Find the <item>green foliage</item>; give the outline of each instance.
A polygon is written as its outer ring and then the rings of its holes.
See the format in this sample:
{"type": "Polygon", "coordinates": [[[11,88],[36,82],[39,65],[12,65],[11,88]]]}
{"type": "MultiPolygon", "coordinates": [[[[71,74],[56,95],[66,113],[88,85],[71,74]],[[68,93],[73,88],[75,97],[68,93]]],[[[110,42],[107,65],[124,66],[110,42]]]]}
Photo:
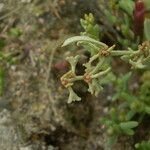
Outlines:
{"type": "MultiPolygon", "coordinates": [[[[97,96],[103,89],[103,85],[112,82],[116,88],[116,92],[112,98],[112,102],[116,104],[117,99],[117,104],[116,108],[112,108],[108,115],[111,117],[106,117],[101,119],[101,123],[103,123],[107,131],[108,137],[109,135],[106,145],[111,146],[115,144],[117,140],[120,135],[127,135],[132,136],[134,133],[134,128],[137,127],[140,122],[143,118],[145,114],[150,115],[150,75],[149,71],[145,72],[142,78],[143,82],[139,89],[138,94],[134,95],[128,87],[128,83],[132,73],[130,72],[117,78],[112,71],[112,58],[119,57],[121,58],[121,60],[130,64],[132,71],[136,69],[140,69],[149,70],[150,66],[150,42],[144,42],[138,46],[138,49],[133,49],[129,47],[127,50],[119,50],[115,49],[115,45],[109,46],[104,43],[99,41],[95,33],[96,29],[94,22],[93,16],[91,15],[85,15],[85,20],[81,19],[81,23],[85,30],[86,31],[79,36],[72,37],[68,39],[64,42],[62,46],[66,46],[72,44],[77,43],[77,45],[83,46],[90,54],[90,58],[83,65],[85,68],[84,72],[81,76],[76,74],[76,69],[77,64],[80,60],[79,55],[75,56],[67,57],[67,60],[70,64],[70,70],[65,74],[61,77],[61,81],[65,88],[67,88],[69,92],[69,96],[68,103],[77,101],[81,101],[81,98],[74,92],[73,87],[76,81],[85,81],[88,85],[88,91],[93,95],[97,96]],[[133,120],[136,114],[139,114],[139,118],[137,118],[138,122],[133,120]]],[[[125,2],[120,1],[121,5],[125,2]]]]}
{"type": "MultiPolygon", "coordinates": [[[[150,80],[144,80],[143,84],[140,87],[139,91],[139,95],[135,96],[130,92],[126,90],[127,91],[121,92],[121,93],[119,97],[117,98],[121,98],[120,99],[125,101],[124,104],[127,108],[128,106],[130,110],[131,111],[135,113],[138,113],[143,115],[144,114],[149,114],[150,116],[150,80]]],[[[119,92],[120,94],[120,91],[119,92]]]]}
{"type": "MultiPolygon", "coordinates": [[[[79,75],[81,76],[76,75],[76,65],[79,60],[79,56],[71,57],[66,58],[69,62],[71,66],[71,70],[66,73],[66,74],[62,76],[61,81],[64,86],[69,89],[70,95],[75,95],[73,96],[69,96],[69,103],[76,100],[80,100],[80,99],[76,94],[76,97],[74,92],[73,91],[73,86],[76,81],[81,80],[85,81],[88,85],[89,86],[88,91],[96,96],[101,92],[103,88],[101,80],[104,79],[110,73],[111,69],[111,58],[116,56],[120,56],[122,60],[123,60],[129,63],[133,69],[144,69],[149,67],[150,66],[146,63],[149,62],[150,54],[150,43],[146,42],[139,46],[138,50],[134,50],[130,48],[127,49],[129,50],[114,50],[115,46],[116,45],[114,45],[110,47],[106,45],[106,44],[92,38],[84,35],[85,36],[78,36],[72,37],[66,40],[62,46],[66,46],[71,44],[73,43],[77,43],[77,45],[80,45],[87,48],[91,55],[90,59],[84,64],[83,65],[85,68],[85,72],[83,75],[79,75]],[[92,63],[95,62],[97,63],[92,63]]],[[[93,22],[93,18],[86,15],[86,20],[88,20],[88,22],[93,22]]],[[[119,89],[121,90],[122,88],[126,88],[124,87],[123,87],[119,89]]],[[[126,80],[127,76],[124,80],[126,80]]]]}
{"type": "Polygon", "coordinates": [[[85,14],[85,18],[84,19],[80,19],[81,26],[82,26],[85,31],[86,32],[83,32],[80,34],[88,36],[97,40],[99,40],[100,36],[100,28],[96,23],[95,25],[95,20],[93,14],[90,13],[89,15],[85,14]]]}
{"type": "Polygon", "coordinates": [[[116,82],[115,80],[116,90],[116,94],[113,95],[112,100],[117,100],[120,96],[122,93],[127,92],[128,92],[128,87],[127,83],[129,79],[131,76],[131,72],[130,72],[126,74],[121,76],[120,78],[117,78],[116,82]]]}
{"type": "Polygon", "coordinates": [[[106,146],[110,147],[114,145],[117,141],[118,137],[123,134],[123,135],[127,135],[132,136],[134,133],[133,127],[134,128],[138,126],[138,122],[134,121],[130,121],[131,118],[127,117],[129,118],[126,117],[126,112],[120,111],[114,108],[112,108],[109,113],[110,114],[110,118],[103,118],[100,122],[104,124],[106,129],[107,129],[107,133],[109,136],[109,137],[106,143],[106,146]]]}
{"type": "Polygon", "coordinates": [[[129,14],[131,17],[133,15],[134,5],[134,4],[133,0],[120,0],[119,3],[119,7],[129,14]]]}
{"type": "MultiPolygon", "coordinates": [[[[135,47],[136,49],[141,40],[142,41],[143,41],[145,37],[146,40],[150,40],[149,27],[150,18],[146,16],[149,16],[150,8],[150,1],[148,0],[143,0],[145,9],[146,11],[145,16],[144,27],[144,31],[143,35],[137,37],[134,31],[134,23],[135,25],[134,18],[135,4],[136,0],[112,0],[107,2],[106,1],[104,5],[101,5],[101,2],[104,0],[100,0],[100,7],[104,13],[104,17],[103,19],[107,20],[109,24],[110,25],[105,27],[109,28],[106,30],[109,30],[115,34],[116,40],[121,46],[125,47],[125,48],[129,46],[134,49],[135,47]],[[106,3],[108,5],[105,5],[106,3]]],[[[137,16],[141,17],[140,16],[140,12],[139,15],[137,13],[137,16]]],[[[141,21],[139,20],[141,24],[142,24],[142,19],[141,21]]]]}
{"type": "Polygon", "coordinates": [[[150,148],[150,141],[142,141],[142,142],[135,145],[136,150],[149,150],[150,148]]]}
{"type": "MultiPolygon", "coordinates": [[[[116,83],[116,90],[115,99],[121,100],[121,103],[117,105],[116,109],[112,109],[109,114],[110,118],[105,118],[101,121],[106,127],[108,132],[106,133],[110,133],[110,131],[118,131],[116,132],[111,132],[113,133],[112,135],[108,134],[109,136],[107,143],[109,147],[116,143],[118,136],[124,134],[129,135],[133,135],[134,133],[134,131],[126,128],[126,127],[130,126],[130,122],[132,122],[133,117],[137,114],[139,114],[139,122],[136,122],[137,124],[140,123],[141,119],[143,119],[144,115],[146,114],[150,115],[150,73],[148,70],[143,76],[143,83],[140,87],[139,91],[139,95],[135,96],[129,91],[127,84],[129,79],[131,75],[131,73],[126,74],[126,75],[119,78],[115,81],[116,83]],[[124,128],[126,130],[118,130],[124,128]],[[111,140],[114,138],[116,138],[116,140],[111,140]]],[[[144,149],[146,150],[148,150],[149,149],[144,149]]],[[[141,148],[141,146],[138,147],[141,148]]],[[[139,149],[142,150],[144,150],[143,149],[139,149]]]]}
{"type": "Polygon", "coordinates": [[[118,44],[125,48],[129,47],[128,46],[134,49],[137,48],[138,45],[141,37],[135,37],[133,29],[133,19],[134,5],[135,5],[133,0],[118,0],[104,1],[105,5],[101,5],[101,0],[100,1],[100,9],[102,10],[103,14],[103,16],[102,24],[104,23],[104,28],[107,28],[108,31],[114,34],[113,38],[109,39],[112,40],[114,40],[115,44],[118,44]],[[104,22],[103,21],[104,19],[106,21],[104,22]]]}
{"type": "MultiPolygon", "coordinates": [[[[145,114],[146,114],[150,115],[150,73],[148,70],[143,76],[143,83],[140,87],[139,91],[139,95],[135,96],[129,91],[127,84],[131,75],[131,73],[127,73],[126,75],[122,76],[116,80],[115,81],[116,89],[116,93],[112,99],[115,100],[121,100],[121,103],[117,104],[117,107],[114,109],[113,107],[109,113],[109,118],[107,117],[106,119],[106,117],[101,120],[101,123],[104,124],[106,129],[107,129],[107,133],[109,137],[106,143],[106,145],[110,147],[116,143],[119,136],[124,134],[132,136],[134,134],[134,130],[131,129],[135,127],[142,121],[142,120],[145,114]],[[135,121],[132,121],[133,117],[137,114],[139,114],[139,122],[135,121]]],[[[140,149],[138,150],[142,150],[144,149],[140,149]]],[[[141,146],[138,147],[141,148],[141,146]]],[[[146,149],[144,150],[149,150],[147,149],[146,149]]]]}

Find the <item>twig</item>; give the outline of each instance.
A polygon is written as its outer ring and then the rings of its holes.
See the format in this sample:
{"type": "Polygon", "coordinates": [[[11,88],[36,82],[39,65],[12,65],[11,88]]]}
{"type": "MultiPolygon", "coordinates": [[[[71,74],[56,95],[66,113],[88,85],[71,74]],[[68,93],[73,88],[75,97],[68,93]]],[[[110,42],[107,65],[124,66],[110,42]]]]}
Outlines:
{"type": "Polygon", "coordinates": [[[0,16],[0,21],[8,17],[19,10],[20,9],[23,7],[21,6],[17,8],[6,14],[1,17],[0,16]]]}

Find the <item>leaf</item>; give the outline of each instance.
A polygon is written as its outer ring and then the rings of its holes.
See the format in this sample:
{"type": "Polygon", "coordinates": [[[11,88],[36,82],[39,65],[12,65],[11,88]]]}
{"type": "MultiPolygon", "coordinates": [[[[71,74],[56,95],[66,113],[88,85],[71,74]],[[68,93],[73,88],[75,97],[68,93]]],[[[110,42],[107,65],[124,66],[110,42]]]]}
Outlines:
{"type": "Polygon", "coordinates": [[[138,126],[138,122],[134,121],[127,121],[129,122],[124,122],[120,123],[120,126],[122,130],[126,130],[134,128],[138,126]]]}
{"type": "Polygon", "coordinates": [[[136,98],[132,95],[128,94],[130,93],[123,92],[121,93],[120,94],[120,98],[124,99],[125,100],[130,104],[135,101],[136,98]]]}
{"type": "Polygon", "coordinates": [[[119,7],[129,14],[131,17],[133,14],[134,6],[134,2],[131,0],[120,0],[119,3],[119,7]]]}
{"type": "Polygon", "coordinates": [[[76,66],[79,60],[80,56],[78,55],[74,57],[73,56],[69,57],[66,58],[66,60],[70,63],[72,72],[75,73],[76,66]]]}
{"type": "Polygon", "coordinates": [[[144,59],[143,64],[147,66],[147,69],[149,67],[150,69],[150,56],[148,56],[148,57],[144,59]]]}
{"type": "Polygon", "coordinates": [[[127,129],[123,131],[125,132],[124,133],[131,136],[134,135],[134,131],[131,129],[127,129]]]}
{"type": "Polygon", "coordinates": [[[95,44],[83,41],[81,42],[77,42],[79,43],[77,44],[82,46],[91,53],[91,57],[92,56],[98,53],[100,48],[97,46],[95,44]]]}
{"type": "Polygon", "coordinates": [[[132,68],[137,69],[145,69],[147,66],[142,63],[142,59],[140,59],[136,62],[135,62],[130,59],[129,62],[132,66],[132,68]]]}
{"type": "Polygon", "coordinates": [[[110,111],[111,118],[112,120],[117,122],[118,120],[118,111],[114,108],[113,107],[110,111]]]}
{"type": "Polygon", "coordinates": [[[148,19],[146,18],[144,22],[144,32],[146,40],[149,40],[150,42],[150,19],[148,19]]]}
{"type": "Polygon", "coordinates": [[[81,101],[81,98],[73,91],[72,87],[68,87],[69,92],[70,92],[68,100],[68,103],[71,103],[75,101],[81,101]]]}
{"type": "Polygon", "coordinates": [[[115,135],[113,136],[108,138],[108,142],[107,140],[106,145],[107,147],[111,147],[115,144],[116,144],[118,137],[119,136],[115,135]]]}
{"type": "Polygon", "coordinates": [[[150,150],[150,141],[142,141],[141,143],[137,143],[135,146],[136,149],[139,150],[150,150]]]}
{"type": "Polygon", "coordinates": [[[101,118],[100,122],[108,127],[113,125],[113,121],[107,118],[101,118]]]}
{"type": "Polygon", "coordinates": [[[97,79],[92,79],[92,82],[88,84],[89,86],[89,87],[88,91],[92,94],[93,94],[97,97],[99,93],[103,90],[103,87],[99,84],[97,79]]]}
{"type": "Polygon", "coordinates": [[[117,93],[112,96],[112,101],[115,101],[120,97],[120,93],[117,93]]]}
{"type": "Polygon", "coordinates": [[[100,79],[100,83],[103,84],[108,84],[116,81],[116,77],[115,74],[114,74],[111,72],[109,72],[106,76],[105,75],[101,81],[100,79]]]}
{"type": "Polygon", "coordinates": [[[126,120],[131,120],[136,113],[134,111],[130,110],[126,115],[126,120]]]}
{"type": "Polygon", "coordinates": [[[150,115],[150,107],[146,106],[148,107],[145,107],[145,112],[150,115]]]}
{"type": "Polygon", "coordinates": [[[113,25],[117,23],[118,20],[116,16],[115,15],[111,15],[113,14],[109,11],[110,10],[104,9],[104,13],[106,17],[109,22],[109,23],[113,25]]]}
{"type": "Polygon", "coordinates": [[[107,47],[107,45],[94,39],[87,36],[76,36],[72,37],[66,40],[65,41],[62,46],[63,47],[71,44],[77,42],[84,41],[93,43],[98,45],[101,46],[107,47]]]}
{"type": "Polygon", "coordinates": [[[95,39],[99,39],[99,26],[98,25],[92,26],[94,25],[89,25],[87,29],[87,34],[89,34],[89,36],[95,39]]]}

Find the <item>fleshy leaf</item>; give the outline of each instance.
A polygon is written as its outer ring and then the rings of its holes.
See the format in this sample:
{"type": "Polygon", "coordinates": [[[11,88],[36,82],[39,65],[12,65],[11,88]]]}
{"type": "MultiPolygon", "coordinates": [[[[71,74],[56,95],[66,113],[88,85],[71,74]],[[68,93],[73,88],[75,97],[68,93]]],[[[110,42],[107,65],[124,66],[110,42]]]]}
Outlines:
{"type": "Polygon", "coordinates": [[[138,126],[138,122],[134,121],[127,121],[129,122],[124,122],[120,123],[120,126],[122,130],[125,130],[134,128],[138,126]]]}
{"type": "Polygon", "coordinates": [[[116,144],[118,137],[119,136],[115,135],[111,137],[110,137],[106,143],[107,148],[108,147],[112,147],[115,143],[116,144]]]}
{"type": "Polygon", "coordinates": [[[96,79],[92,79],[91,83],[89,83],[89,87],[88,91],[92,94],[96,95],[94,96],[98,96],[98,95],[100,92],[101,91],[104,89],[99,85],[101,84],[98,84],[98,80],[96,79]]]}
{"type": "Polygon", "coordinates": [[[80,101],[82,99],[73,91],[72,87],[69,87],[68,89],[70,93],[69,95],[68,102],[69,103],[71,103],[75,101],[80,101]]]}
{"type": "Polygon", "coordinates": [[[134,2],[131,0],[120,0],[119,3],[119,7],[123,9],[125,11],[131,16],[132,16],[134,7],[134,2]]]}
{"type": "Polygon", "coordinates": [[[69,57],[66,58],[66,60],[70,63],[71,67],[73,73],[75,73],[75,69],[80,56],[78,55],[74,57],[73,56],[69,57]]]}
{"type": "Polygon", "coordinates": [[[107,45],[94,39],[87,36],[76,36],[72,37],[66,40],[65,41],[62,46],[63,47],[71,44],[76,42],[83,41],[90,42],[98,45],[101,46],[107,47],[107,45]]]}

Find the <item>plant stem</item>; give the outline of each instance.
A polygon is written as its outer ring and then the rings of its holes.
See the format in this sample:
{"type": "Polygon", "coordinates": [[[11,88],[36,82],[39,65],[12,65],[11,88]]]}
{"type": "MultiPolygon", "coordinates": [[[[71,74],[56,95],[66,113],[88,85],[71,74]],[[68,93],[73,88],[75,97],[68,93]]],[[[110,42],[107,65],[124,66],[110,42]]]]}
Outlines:
{"type": "Polygon", "coordinates": [[[89,63],[91,63],[99,57],[99,54],[97,54],[95,55],[90,58],[89,63]]]}
{"type": "Polygon", "coordinates": [[[93,72],[90,72],[91,75],[96,73],[96,72],[100,70],[100,68],[104,62],[105,60],[105,58],[103,56],[101,60],[100,58],[100,61],[92,71],[93,72]]]}
{"type": "Polygon", "coordinates": [[[111,69],[110,66],[109,68],[104,71],[103,71],[91,76],[93,78],[98,78],[108,73],[111,69]]]}
{"type": "Polygon", "coordinates": [[[77,76],[69,80],[69,82],[74,82],[79,80],[83,80],[83,76],[77,76]]]}
{"type": "Polygon", "coordinates": [[[126,55],[136,54],[140,52],[139,51],[135,51],[134,53],[134,51],[122,50],[114,50],[110,52],[112,56],[126,55]]]}

